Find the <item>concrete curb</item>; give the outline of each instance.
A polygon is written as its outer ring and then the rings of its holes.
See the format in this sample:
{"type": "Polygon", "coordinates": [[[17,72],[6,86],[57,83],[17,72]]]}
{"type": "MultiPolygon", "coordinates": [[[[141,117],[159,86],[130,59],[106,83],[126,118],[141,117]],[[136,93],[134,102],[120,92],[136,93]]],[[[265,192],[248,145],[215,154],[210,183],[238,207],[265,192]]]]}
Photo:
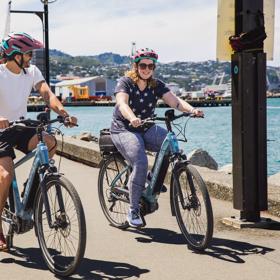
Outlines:
{"type": "MultiPolygon", "coordinates": [[[[98,144],[93,142],[89,142],[76,139],[68,136],[64,136],[64,143],[62,148],[62,143],[61,139],[57,139],[58,144],[57,153],[65,157],[94,167],[98,167],[100,162],[102,159],[100,155],[99,148],[98,144]]],[[[232,175],[221,171],[212,170],[207,168],[196,166],[196,167],[206,183],[211,196],[219,199],[228,201],[232,201],[233,195],[232,179],[232,175]]],[[[268,212],[273,215],[280,217],[280,186],[274,184],[268,183],[268,212]]],[[[170,179],[170,173],[166,177],[166,182],[169,183],[170,179]]],[[[150,166],[153,161],[152,157],[149,157],[150,166]]]]}

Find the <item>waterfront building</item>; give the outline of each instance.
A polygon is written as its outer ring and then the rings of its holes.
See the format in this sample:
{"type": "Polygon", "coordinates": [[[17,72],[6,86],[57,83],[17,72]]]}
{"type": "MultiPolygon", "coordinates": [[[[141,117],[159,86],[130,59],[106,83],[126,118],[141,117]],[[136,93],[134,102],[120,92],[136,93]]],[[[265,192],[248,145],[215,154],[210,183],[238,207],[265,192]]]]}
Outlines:
{"type": "Polygon", "coordinates": [[[174,82],[170,82],[172,83],[168,83],[166,84],[169,89],[175,94],[178,96],[182,95],[181,94],[181,93],[180,89],[179,84],[178,84],[174,82]]]}
{"type": "Polygon", "coordinates": [[[74,101],[95,100],[112,100],[113,98],[114,89],[116,85],[116,81],[100,76],[91,77],[81,78],[70,80],[66,80],[59,82],[55,84],[55,94],[63,100],[70,99],[71,101],[76,100],[74,101]]]}

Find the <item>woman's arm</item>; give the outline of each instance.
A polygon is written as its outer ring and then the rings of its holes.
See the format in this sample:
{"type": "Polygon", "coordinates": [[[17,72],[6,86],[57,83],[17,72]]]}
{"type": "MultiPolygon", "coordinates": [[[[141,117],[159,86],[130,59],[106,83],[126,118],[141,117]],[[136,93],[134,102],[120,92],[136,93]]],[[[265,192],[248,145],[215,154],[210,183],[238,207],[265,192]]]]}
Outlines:
{"type": "Polygon", "coordinates": [[[202,110],[196,109],[187,102],[182,99],[178,97],[174,94],[171,92],[167,92],[169,93],[165,93],[162,98],[164,102],[172,108],[174,108],[182,112],[186,112],[194,114],[197,116],[204,116],[204,114],[202,110]]]}
{"type": "Polygon", "coordinates": [[[118,92],[116,95],[116,101],[120,111],[122,115],[125,119],[129,120],[133,127],[138,127],[141,123],[141,119],[136,117],[134,113],[131,109],[128,104],[129,96],[127,93],[123,92],[118,92]]]}

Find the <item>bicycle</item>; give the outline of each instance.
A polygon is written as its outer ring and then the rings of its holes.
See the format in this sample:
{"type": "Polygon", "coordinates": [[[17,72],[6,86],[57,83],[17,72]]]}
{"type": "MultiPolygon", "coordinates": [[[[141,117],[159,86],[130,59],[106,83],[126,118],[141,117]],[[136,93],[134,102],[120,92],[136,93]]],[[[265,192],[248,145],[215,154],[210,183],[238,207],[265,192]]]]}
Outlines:
{"type": "MultiPolygon", "coordinates": [[[[24,184],[24,188],[20,198],[16,176],[14,176],[9,192],[9,197],[1,216],[4,233],[9,251],[13,246],[13,240],[14,234],[23,234],[30,230],[35,226],[35,231],[43,257],[50,271],[59,276],[68,276],[74,273],[84,255],[86,243],[86,226],[83,208],[78,194],[71,182],[59,172],[53,159],[49,159],[48,149],[43,138],[43,132],[50,129],[50,124],[57,122],[63,124],[67,124],[67,119],[59,116],[55,119],[48,121],[45,112],[38,115],[38,120],[32,120],[28,119],[11,122],[9,129],[22,129],[35,128],[39,142],[36,148],[15,163],[15,169],[34,157],[33,163],[27,180],[24,184]]],[[[61,132],[57,127],[52,129],[61,132]]]]}
{"type": "MultiPolygon", "coordinates": [[[[152,176],[148,185],[143,192],[140,204],[140,212],[145,224],[144,216],[148,214],[152,213],[158,209],[158,198],[160,194],[162,186],[170,164],[171,168],[170,198],[172,216],[176,216],[179,227],[190,248],[197,250],[203,250],[208,246],[212,238],[213,232],[213,213],[209,194],[206,186],[198,171],[190,164],[182,150],[179,149],[179,141],[188,141],[185,139],[178,139],[172,129],[172,125],[173,121],[182,117],[190,117],[193,115],[185,113],[175,116],[173,109],[165,111],[165,117],[153,117],[142,121],[142,125],[152,125],[157,121],[164,121],[168,131],[167,135],[155,159],[152,171],[152,176]]],[[[112,226],[122,229],[129,227],[128,223],[126,219],[129,207],[129,195],[127,184],[132,169],[117,150],[111,139],[109,130],[101,130],[99,144],[102,158],[98,180],[98,194],[101,207],[105,216],[112,226]]]]}

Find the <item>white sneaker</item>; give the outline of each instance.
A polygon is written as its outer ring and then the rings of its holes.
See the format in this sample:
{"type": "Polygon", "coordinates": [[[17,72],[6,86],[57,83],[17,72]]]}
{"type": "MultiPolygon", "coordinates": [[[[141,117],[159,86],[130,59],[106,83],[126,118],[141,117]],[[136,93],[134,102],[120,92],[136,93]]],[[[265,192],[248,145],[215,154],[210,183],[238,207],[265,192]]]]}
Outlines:
{"type": "Polygon", "coordinates": [[[130,226],[133,227],[142,227],[144,224],[140,214],[139,210],[131,209],[129,209],[128,216],[127,215],[127,220],[130,226]]]}

